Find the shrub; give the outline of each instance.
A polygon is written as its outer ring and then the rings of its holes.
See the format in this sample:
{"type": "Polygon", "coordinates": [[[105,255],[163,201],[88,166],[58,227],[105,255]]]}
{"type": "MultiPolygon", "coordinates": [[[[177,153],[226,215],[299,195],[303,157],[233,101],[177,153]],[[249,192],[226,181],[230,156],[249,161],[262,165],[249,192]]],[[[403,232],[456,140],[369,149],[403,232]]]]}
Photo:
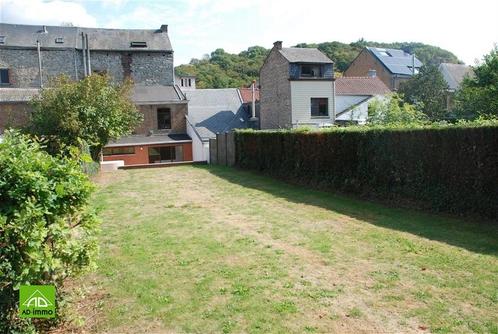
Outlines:
{"type": "Polygon", "coordinates": [[[0,332],[27,332],[34,325],[29,321],[21,321],[16,316],[18,305],[18,290],[21,285],[54,284],[56,288],[60,287],[64,279],[94,265],[93,259],[97,251],[96,236],[98,221],[89,204],[89,199],[93,189],[93,185],[81,170],[80,163],[76,160],[52,156],[45,152],[39,143],[15,132],[6,132],[4,139],[0,144],[0,332]]]}
{"type": "Polygon", "coordinates": [[[236,163],[239,167],[262,171],[274,176],[327,189],[349,192],[372,197],[395,200],[404,199],[435,210],[463,214],[476,214],[498,219],[498,125],[490,121],[492,125],[476,126],[472,124],[453,126],[432,126],[405,128],[386,127],[342,128],[325,131],[304,132],[286,131],[237,131],[236,136],[236,163]]]}
{"type": "Polygon", "coordinates": [[[82,142],[86,143],[89,147],[92,158],[97,162],[101,150],[109,141],[131,133],[135,127],[142,119],[142,114],[138,112],[130,97],[132,86],[130,80],[119,85],[112,82],[110,76],[94,74],[79,81],[71,81],[66,75],[55,78],[48,88],[42,90],[40,95],[33,99],[31,103],[34,110],[31,121],[27,131],[32,134],[45,137],[49,140],[49,152],[59,154],[65,147],[80,147],[82,142]]]}

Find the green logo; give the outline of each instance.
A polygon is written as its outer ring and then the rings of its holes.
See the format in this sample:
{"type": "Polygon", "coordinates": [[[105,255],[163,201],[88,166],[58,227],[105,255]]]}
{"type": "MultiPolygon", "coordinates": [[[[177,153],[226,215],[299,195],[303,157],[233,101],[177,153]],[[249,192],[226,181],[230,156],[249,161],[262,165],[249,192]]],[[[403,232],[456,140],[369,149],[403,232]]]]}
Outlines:
{"type": "Polygon", "coordinates": [[[52,285],[31,285],[29,286],[20,286],[19,316],[22,318],[55,318],[55,287],[52,285]]]}

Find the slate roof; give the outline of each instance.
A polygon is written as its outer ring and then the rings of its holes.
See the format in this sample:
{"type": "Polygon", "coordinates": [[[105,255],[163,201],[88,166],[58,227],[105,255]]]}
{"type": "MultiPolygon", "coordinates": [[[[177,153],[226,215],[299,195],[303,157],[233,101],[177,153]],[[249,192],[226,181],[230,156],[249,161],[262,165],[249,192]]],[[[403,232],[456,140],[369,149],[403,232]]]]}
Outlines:
{"type": "Polygon", "coordinates": [[[278,51],[291,63],[324,63],[331,64],[334,62],[316,48],[283,48],[278,51]]]}
{"type": "MultiPolygon", "coordinates": [[[[404,50],[369,47],[366,49],[377,58],[391,73],[396,74],[412,76],[412,71],[411,69],[412,65],[412,55],[403,51],[404,50]]],[[[415,68],[420,68],[423,64],[415,56],[415,68]]]]}
{"type": "Polygon", "coordinates": [[[366,96],[383,95],[387,94],[391,92],[389,88],[377,77],[341,77],[336,79],[335,83],[336,95],[355,95],[366,96]]]}
{"type": "Polygon", "coordinates": [[[132,101],[138,105],[144,105],[165,103],[186,102],[186,98],[181,91],[177,86],[168,86],[156,85],[150,86],[134,85],[132,92],[132,101]]]}
{"type": "MultiPolygon", "coordinates": [[[[252,88],[239,88],[239,90],[243,103],[252,103],[252,88]]],[[[259,88],[256,88],[255,91],[255,98],[256,102],[259,102],[260,100],[260,92],[259,88]]]]}
{"type": "Polygon", "coordinates": [[[202,140],[207,140],[210,138],[214,138],[216,134],[238,128],[246,128],[248,122],[249,116],[242,106],[242,101],[237,88],[229,88],[227,89],[201,89],[184,92],[189,100],[188,114],[188,118],[190,122],[195,128],[202,140]]]}
{"type": "Polygon", "coordinates": [[[35,88],[0,88],[0,103],[13,103],[26,102],[30,100],[39,93],[39,89],[35,88]]]}
{"type": "Polygon", "coordinates": [[[119,138],[118,140],[112,141],[104,147],[115,147],[128,146],[143,145],[164,144],[173,143],[190,142],[191,138],[186,134],[155,134],[150,136],[144,135],[135,135],[123,137],[119,138]]]}
{"type": "Polygon", "coordinates": [[[457,90],[465,77],[473,74],[473,71],[471,67],[466,65],[461,64],[441,63],[439,66],[439,70],[443,76],[448,85],[449,90],[457,90]]]}
{"type": "Polygon", "coordinates": [[[168,33],[164,32],[159,29],[154,30],[138,29],[115,29],[93,28],[50,26],[46,26],[46,32],[43,32],[43,26],[37,25],[25,25],[0,23],[0,36],[5,36],[5,43],[0,45],[0,47],[12,47],[35,48],[37,39],[43,48],[71,48],[81,49],[82,45],[81,32],[88,33],[89,45],[90,49],[97,50],[130,51],[172,51],[172,47],[169,39],[168,33]],[[131,47],[131,42],[146,42],[147,46],[143,48],[131,47]],[[56,38],[62,38],[64,43],[56,43],[56,38]]]}

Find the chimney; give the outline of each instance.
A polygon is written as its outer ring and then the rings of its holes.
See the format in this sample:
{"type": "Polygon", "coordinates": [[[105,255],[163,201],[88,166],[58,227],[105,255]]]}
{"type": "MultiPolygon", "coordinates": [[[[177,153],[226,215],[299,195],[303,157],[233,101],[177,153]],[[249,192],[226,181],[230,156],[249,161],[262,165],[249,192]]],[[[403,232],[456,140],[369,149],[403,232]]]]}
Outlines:
{"type": "Polygon", "coordinates": [[[160,30],[161,32],[166,33],[168,32],[168,26],[167,24],[163,24],[162,26],[161,24],[160,30]]]}
{"type": "Polygon", "coordinates": [[[375,78],[377,76],[376,71],[375,69],[370,69],[368,72],[368,77],[373,78],[375,78]]]}
{"type": "Polygon", "coordinates": [[[281,50],[282,48],[282,41],[277,41],[273,43],[275,49],[276,48],[277,50],[281,50]]]}
{"type": "Polygon", "coordinates": [[[44,25],[43,24],[42,29],[40,32],[43,33],[48,33],[47,28],[47,27],[48,26],[44,25]]]}

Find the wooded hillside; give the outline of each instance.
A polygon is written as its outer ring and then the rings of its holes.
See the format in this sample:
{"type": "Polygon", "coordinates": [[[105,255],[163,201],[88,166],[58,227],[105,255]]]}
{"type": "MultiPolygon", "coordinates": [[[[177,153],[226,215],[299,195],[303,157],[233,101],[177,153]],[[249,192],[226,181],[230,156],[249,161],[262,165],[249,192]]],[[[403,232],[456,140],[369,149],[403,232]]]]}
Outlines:
{"type": "MultiPolygon", "coordinates": [[[[176,73],[197,75],[197,88],[215,88],[238,87],[249,85],[254,79],[258,80],[259,70],[269,50],[260,46],[253,46],[238,54],[227,53],[221,47],[200,59],[192,59],[189,65],[181,65],[176,67],[176,73]]],[[[369,46],[402,49],[410,53],[415,52],[416,56],[425,64],[439,64],[443,62],[458,63],[458,58],[451,52],[438,47],[416,42],[404,42],[386,43],[366,41],[362,39],[348,44],[334,41],[316,44],[300,43],[296,47],[317,47],[335,62],[336,71],[343,72],[364,47],[369,46]]]]}

